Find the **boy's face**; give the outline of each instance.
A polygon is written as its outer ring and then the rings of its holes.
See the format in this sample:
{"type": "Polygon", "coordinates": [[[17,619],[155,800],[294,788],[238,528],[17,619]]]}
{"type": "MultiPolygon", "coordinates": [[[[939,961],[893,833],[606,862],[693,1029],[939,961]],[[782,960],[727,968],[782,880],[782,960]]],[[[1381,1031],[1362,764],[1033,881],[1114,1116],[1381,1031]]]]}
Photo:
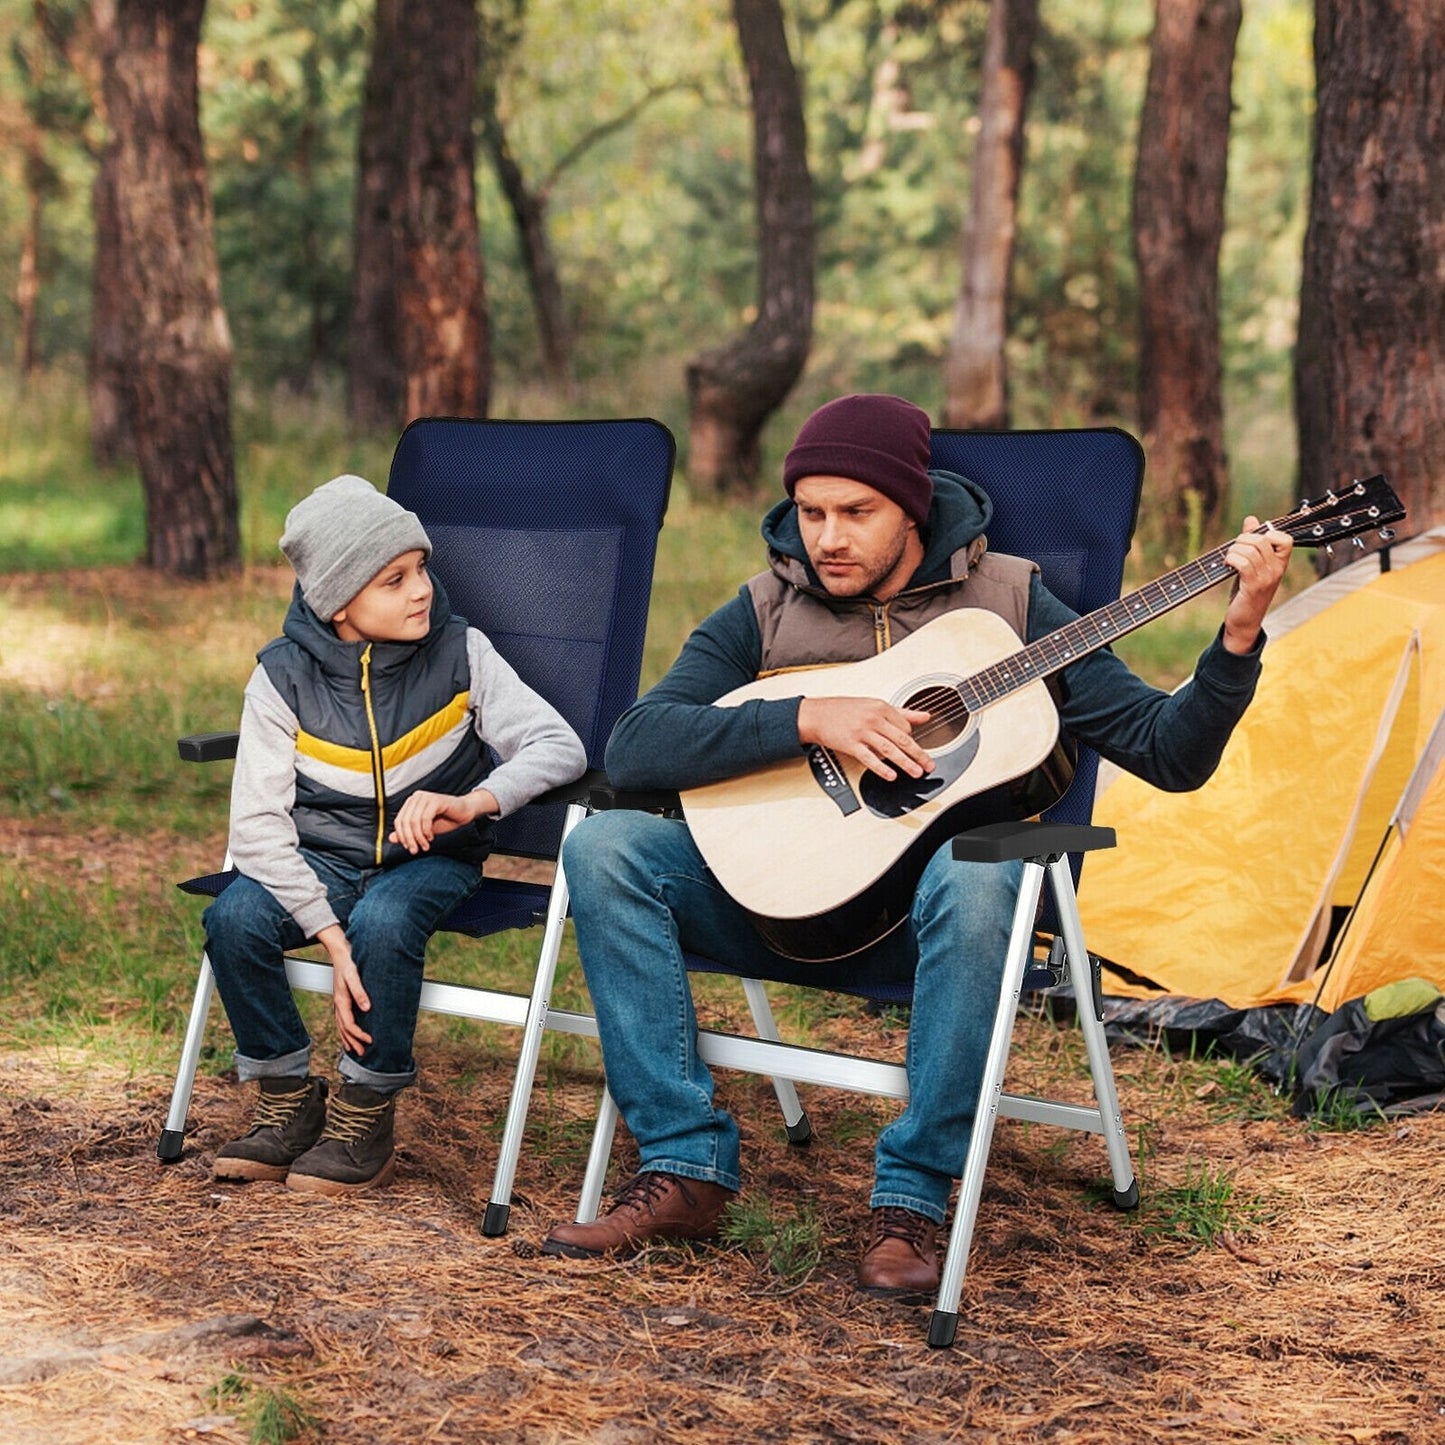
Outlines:
{"type": "Polygon", "coordinates": [[[342,609],[332,617],[333,628],[343,641],[391,642],[421,641],[428,633],[433,589],[425,554],[419,549],[403,554],[392,560],[342,609]]]}

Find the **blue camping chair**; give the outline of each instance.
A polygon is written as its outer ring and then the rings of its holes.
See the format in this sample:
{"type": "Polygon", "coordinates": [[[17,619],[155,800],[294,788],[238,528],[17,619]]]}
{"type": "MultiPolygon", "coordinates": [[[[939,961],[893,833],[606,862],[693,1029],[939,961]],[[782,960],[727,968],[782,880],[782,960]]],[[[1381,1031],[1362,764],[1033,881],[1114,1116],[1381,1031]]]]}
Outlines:
{"type": "MultiPolygon", "coordinates": [[[[657,539],[667,504],[675,452],[673,437],[661,424],[647,419],[564,422],[421,419],[407,426],[393,456],[387,493],[419,516],[434,545],[432,564],[455,611],[486,633],[521,677],[566,716],[587,748],[590,774],[504,819],[498,829],[496,854],[556,862],[564,834],[584,816],[613,723],[637,695],[657,539]]],[[[475,937],[541,924],[538,960],[530,996],[427,980],[421,995],[422,1009],[522,1027],[523,1034],[494,1183],[482,1226],[487,1235],[504,1233],[543,1027],[595,1036],[592,1016],[548,1008],[568,905],[567,887],[559,864],[551,884],[487,877],[442,927],[475,937]]],[[[204,954],[175,1087],[157,1154],[169,1163],[182,1153],[186,1117],[214,986],[204,954]]],[[[181,756],[193,762],[235,757],[234,732],[181,739],[181,756]]],[[[294,987],[331,993],[330,965],[288,958],[288,974],[294,987]]],[[[222,872],[179,885],[194,894],[215,895],[233,876],[228,857],[222,872]]]]}
{"type": "MultiPolygon", "coordinates": [[[[1100,1133],[1107,1147],[1115,1202],[1121,1209],[1137,1206],[1138,1194],[1102,1026],[1097,965],[1084,946],[1074,890],[1085,850],[1114,845],[1113,830],[1090,826],[1099,758],[1081,746],[1069,790],[1036,821],[994,824],[962,834],[954,842],[955,856],[973,861],[1026,860],[969,1155],[960,1162],[961,1184],[928,1343],[946,1348],[954,1339],[964,1274],[997,1115],[1100,1133]],[[1087,1106],[1004,1093],[1003,1079],[1017,1007],[1025,989],[1057,984],[1067,977],[1075,994],[1092,1076],[1095,1102],[1087,1106]],[[1047,958],[1035,956],[1036,917],[1040,932],[1052,938],[1047,958]],[[1050,884],[1043,915],[1037,913],[1045,879],[1050,884]]],[[[1142,489],[1144,457],[1137,441],[1117,428],[1007,433],[933,432],[932,464],[979,482],[996,508],[988,533],[990,550],[1036,560],[1049,590],[1082,615],[1118,598],[1142,489]]],[[[698,1049],[709,1065],[771,1076],[782,1102],[788,1139],[799,1144],[811,1138],[811,1124],[787,1086],[794,1081],[906,1100],[908,1082],[902,1065],[781,1043],[761,981],[742,979],[759,1037],[703,1030],[698,1049]]],[[[616,1106],[604,1090],[576,1218],[584,1223],[597,1217],[617,1120],[616,1106]]],[[[908,1002],[909,987],[841,990],[880,1004],[908,1002]]],[[[659,806],[659,799],[603,792],[597,806],[659,806]]],[[[724,960],[689,954],[689,966],[699,971],[736,974],[724,960]]]]}

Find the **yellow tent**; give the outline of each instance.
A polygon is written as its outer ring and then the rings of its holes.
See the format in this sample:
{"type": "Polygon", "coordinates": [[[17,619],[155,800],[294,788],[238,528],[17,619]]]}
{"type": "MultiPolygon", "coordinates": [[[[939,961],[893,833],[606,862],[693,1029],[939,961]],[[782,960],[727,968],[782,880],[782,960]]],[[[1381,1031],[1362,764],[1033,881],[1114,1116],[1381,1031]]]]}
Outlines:
{"type": "MultiPolygon", "coordinates": [[[[1268,644],[1259,691],[1210,783],[1194,794],[1164,795],[1126,775],[1104,789],[1095,807],[1095,822],[1118,828],[1119,848],[1090,855],[1079,898],[1089,949],[1177,995],[1219,1000],[1233,1007],[1316,1000],[1327,1011],[1397,977],[1422,977],[1445,989],[1445,553],[1438,552],[1408,566],[1379,574],[1268,644]]],[[[1147,997],[1151,991],[1105,972],[1106,992],[1147,997]]]]}

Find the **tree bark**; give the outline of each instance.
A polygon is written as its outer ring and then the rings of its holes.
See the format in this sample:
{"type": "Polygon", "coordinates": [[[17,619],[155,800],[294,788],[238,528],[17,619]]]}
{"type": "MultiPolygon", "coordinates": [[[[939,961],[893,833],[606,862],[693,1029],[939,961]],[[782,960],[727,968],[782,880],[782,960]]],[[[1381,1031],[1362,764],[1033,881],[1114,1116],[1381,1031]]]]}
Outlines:
{"type": "Polygon", "coordinates": [[[232,346],[219,286],[211,200],[199,127],[197,50],[205,0],[118,0],[104,86],[107,112],[115,136],[117,213],[135,443],[146,500],[146,563],[171,575],[203,579],[231,570],[239,560],[238,506],[229,411],[232,346]]]}
{"type": "MultiPolygon", "coordinates": [[[[1315,39],[1317,98],[1310,214],[1305,244],[1295,378],[1301,492],[1311,496],[1359,477],[1385,472],[1409,509],[1400,533],[1409,536],[1445,522],[1445,167],[1445,4],[1440,0],[1388,0],[1317,0],[1315,39]]],[[[1347,561],[1351,549],[1317,557],[1324,571],[1347,561]]]]}
{"type": "Polygon", "coordinates": [[[1017,208],[1023,153],[1025,116],[1034,73],[1033,49],[1038,29],[1038,0],[991,0],[984,56],[979,133],[974,155],[971,208],[961,236],[962,276],[945,372],[945,422],[954,428],[1003,429],[1009,424],[1005,349],[1008,304],[1017,227],[1017,208]]]}
{"type": "Polygon", "coordinates": [[[1157,0],[1148,82],[1141,122],[1134,191],[1134,237],[1140,296],[1139,418],[1151,473],[1143,533],[1170,549],[1196,549],[1219,530],[1228,491],[1223,432],[1222,371],[1219,330],[1218,265],[1223,228],[1233,62],[1241,15],[1241,0],[1157,0]]]}
{"type": "Polygon", "coordinates": [[[94,240],[91,283],[92,311],[88,362],[91,450],[98,465],[111,466],[136,457],[131,417],[132,403],[128,366],[128,344],[121,266],[119,201],[116,191],[118,148],[113,142],[102,151],[92,186],[94,240]]]}
{"type": "Polygon", "coordinates": [[[403,417],[406,389],[398,342],[395,242],[393,208],[398,202],[401,177],[400,139],[394,115],[403,56],[403,0],[376,0],[372,49],[365,85],[359,134],[354,229],[353,291],[348,350],[348,411],[353,426],[362,431],[392,430],[403,417]]]}
{"type": "Polygon", "coordinates": [[[789,54],[779,0],[734,0],[733,10],[751,88],[758,267],[758,317],[743,336],[692,361],[686,371],[690,410],[689,482],[702,493],[752,498],[760,468],[759,434],[766,419],[782,403],[803,369],[811,343],[814,295],[815,235],[812,179],[808,169],[806,133],[799,82],[789,54]]]}
{"type": "Polygon", "coordinates": [[[421,415],[485,416],[491,379],[483,271],[476,208],[472,124],[479,46],[476,0],[378,0],[373,55],[366,88],[358,177],[356,287],[351,331],[350,410],[358,427],[395,427],[421,415]]]}
{"type": "Polygon", "coordinates": [[[15,296],[17,316],[16,363],[22,377],[28,377],[38,364],[38,307],[40,291],[40,253],[43,213],[43,197],[47,169],[38,127],[30,126],[25,142],[24,174],[26,197],[26,221],[23,231],[15,296]]]}

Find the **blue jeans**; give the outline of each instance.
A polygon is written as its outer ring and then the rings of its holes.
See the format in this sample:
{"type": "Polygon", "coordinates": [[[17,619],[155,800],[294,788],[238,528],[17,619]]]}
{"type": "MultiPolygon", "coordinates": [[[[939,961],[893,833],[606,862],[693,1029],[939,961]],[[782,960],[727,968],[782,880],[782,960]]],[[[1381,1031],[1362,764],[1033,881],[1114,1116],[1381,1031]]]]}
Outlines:
{"type": "MultiPolygon", "coordinates": [[[[372,1008],[355,1016],[373,1041],[358,1058],[344,1052],[338,1069],[344,1081],[393,1093],[413,1082],[417,1071],[412,1051],[427,940],[447,914],[478,885],[479,867],[452,857],[422,855],[387,869],[359,869],[305,848],[301,853],[325,887],[333,910],[344,929],[372,1008]]],[[[286,909],[260,884],[242,874],[203,913],[207,952],[236,1043],[235,1064],[241,1081],[269,1076],[305,1076],[309,1071],[311,1042],[285,973],[284,954],[308,942],[286,909]]]]}
{"type": "Polygon", "coordinates": [[[834,964],[800,964],[771,952],[707,868],[684,822],[639,812],[617,811],[591,815],[568,836],[563,853],[581,959],[597,1018],[608,1085],[640,1150],[642,1168],[739,1188],[739,1140],[735,1121],[714,1103],[713,1080],[697,1053],[697,1022],[683,954],[697,952],[747,976],[820,986],[913,982],[913,997],[906,1058],[911,1100],[877,1140],[872,1208],[896,1204],[943,1223],[951,1189],[966,1157],[1002,976],[1022,865],[955,863],[946,844],[928,864],[917,888],[909,922],[856,957],[834,964]]]}

